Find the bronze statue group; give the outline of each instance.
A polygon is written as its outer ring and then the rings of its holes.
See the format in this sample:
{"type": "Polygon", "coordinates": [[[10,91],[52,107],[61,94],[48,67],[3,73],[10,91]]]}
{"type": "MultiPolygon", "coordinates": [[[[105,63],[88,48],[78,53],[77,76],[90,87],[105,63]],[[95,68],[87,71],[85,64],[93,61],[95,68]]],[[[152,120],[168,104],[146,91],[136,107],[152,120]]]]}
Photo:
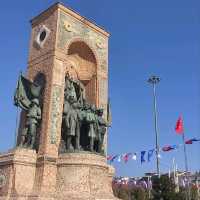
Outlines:
{"type": "Polygon", "coordinates": [[[63,117],[62,126],[62,140],[64,144],[63,147],[64,151],[81,151],[79,150],[103,153],[103,145],[104,137],[106,130],[107,124],[103,118],[103,109],[99,109],[94,106],[96,105],[89,104],[85,99],[85,92],[84,87],[80,81],[76,81],[72,79],[68,76],[66,76],[65,86],[64,99],[63,117]]]}
{"type": "MultiPolygon", "coordinates": [[[[88,151],[97,153],[104,154],[104,150],[103,145],[105,133],[108,126],[107,122],[103,118],[103,109],[99,108],[87,102],[85,98],[85,88],[83,84],[78,80],[74,80],[67,75],[65,79],[64,100],[62,119],[61,139],[60,152],[88,151]]],[[[21,107],[25,116],[25,120],[24,124],[21,129],[18,139],[18,146],[36,149],[36,145],[38,136],[38,130],[40,126],[42,118],[41,105],[41,86],[38,86],[22,76],[20,76],[14,99],[15,105],[21,107]]]]}

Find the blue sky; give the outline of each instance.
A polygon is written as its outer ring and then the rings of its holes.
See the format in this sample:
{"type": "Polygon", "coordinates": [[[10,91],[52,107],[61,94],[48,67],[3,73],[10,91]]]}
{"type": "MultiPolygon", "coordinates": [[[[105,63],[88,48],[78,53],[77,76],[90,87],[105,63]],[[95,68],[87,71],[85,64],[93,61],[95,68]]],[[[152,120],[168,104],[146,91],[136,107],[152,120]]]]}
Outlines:
{"type": "MultiPolygon", "coordinates": [[[[155,74],[161,77],[161,81],[157,88],[158,98],[158,122],[160,137],[160,145],[181,143],[181,137],[175,134],[174,127],[179,114],[183,115],[186,138],[200,137],[200,11],[200,2],[196,0],[170,0],[166,1],[154,0],[144,0],[140,1],[134,0],[121,1],[111,0],[63,0],[62,2],[103,27],[111,33],[109,45],[109,94],[111,99],[113,120],[112,127],[109,132],[108,150],[110,154],[118,154],[152,149],[155,144],[155,138],[153,120],[152,88],[146,81],[150,75],[155,74]]],[[[1,122],[0,141],[0,151],[5,151],[14,145],[16,110],[12,101],[17,78],[20,70],[26,71],[28,51],[31,27],[30,28],[29,20],[54,3],[54,0],[39,0],[29,1],[21,0],[19,1],[2,1],[0,9],[0,22],[1,26],[0,39],[0,64],[1,68],[0,91],[0,118],[1,122]]],[[[138,176],[146,172],[152,171],[156,168],[154,157],[151,162],[141,165],[139,161],[131,161],[126,164],[114,162],[113,164],[116,168],[117,175],[138,176]]],[[[184,162],[182,149],[179,150],[171,153],[162,153],[161,166],[162,172],[167,171],[172,162],[174,156],[180,170],[184,168],[184,162]]],[[[193,171],[200,169],[200,143],[196,143],[187,147],[189,164],[189,168],[193,171]]]]}

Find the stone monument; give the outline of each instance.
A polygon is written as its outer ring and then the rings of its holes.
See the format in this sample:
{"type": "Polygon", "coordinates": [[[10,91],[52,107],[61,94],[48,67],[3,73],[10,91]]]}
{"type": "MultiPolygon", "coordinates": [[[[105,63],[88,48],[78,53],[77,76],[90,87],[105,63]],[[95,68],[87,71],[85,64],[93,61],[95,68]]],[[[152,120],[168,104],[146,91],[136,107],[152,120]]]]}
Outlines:
{"type": "Polygon", "coordinates": [[[18,135],[16,147],[6,153],[0,154],[0,199],[19,200],[100,200],[112,200],[117,199],[113,196],[112,187],[112,178],[114,173],[114,169],[106,163],[107,143],[107,129],[109,125],[107,108],[108,104],[108,43],[109,33],[72,10],[59,3],[58,2],[31,20],[32,29],[29,54],[28,67],[26,75],[20,74],[14,97],[14,104],[22,109],[20,119],[18,135]]]}

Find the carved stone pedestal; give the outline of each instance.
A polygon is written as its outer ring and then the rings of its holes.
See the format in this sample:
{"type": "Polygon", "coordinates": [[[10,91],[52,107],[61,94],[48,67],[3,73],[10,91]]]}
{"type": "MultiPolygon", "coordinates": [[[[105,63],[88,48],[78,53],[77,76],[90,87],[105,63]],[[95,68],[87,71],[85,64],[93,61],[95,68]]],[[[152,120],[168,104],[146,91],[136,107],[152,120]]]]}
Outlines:
{"type": "Polygon", "coordinates": [[[112,179],[114,172],[114,168],[106,164],[106,158],[100,155],[94,154],[88,152],[72,153],[61,154],[56,158],[52,159],[48,158],[43,158],[43,160],[38,156],[34,150],[19,148],[0,155],[0,200],[112,200],[117,199],[113,196],[112,187],[112,179]]]}
{"type": "Polygon", "coordinates": [[[4,200],[9,199],[9,200],[14,199],[20,199],[20,200],[28,196],[32,191],[33,186],[34,184],[36,165],[36,152],[33,150],[17,148],[8,152],[9,153],[0,154],[0,175],[2,180],[3,180],[0,185],[0,199],[4,200]]]}
{"type": "Polygon", "coordinates": [[[107,199],[108,200],[115,199],[113,195],[112,188],[112,179],[114,170],[106,164],[106,158],[102,156],[84,152],[85,153],[68,153],[60,155],[57,162],[57,195],[58,193],[57,199],[68,200],[81,200],[96,199],[103,200],[107,199]]]}

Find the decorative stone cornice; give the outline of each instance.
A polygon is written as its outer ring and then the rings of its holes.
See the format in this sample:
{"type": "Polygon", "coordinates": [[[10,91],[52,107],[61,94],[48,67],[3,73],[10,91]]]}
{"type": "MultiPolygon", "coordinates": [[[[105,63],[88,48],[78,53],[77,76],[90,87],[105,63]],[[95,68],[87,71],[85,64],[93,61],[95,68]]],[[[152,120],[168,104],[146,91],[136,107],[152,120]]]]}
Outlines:
{"type": "Polygon", "coordinates": [[[76,13],[73,9],[65,7],[64,5],[58,2],[54,4],[46,10],[42,12],[42,13],[35,17],[30,21],[32,26],[34,26],[38,24],[43,20],[45,19],[56,10],[60,10],[72,16],[86,25],[96,31],[102,34],[107,37],[111,36],[110,35],[110,33],[109,33],[101,27],[93,22],[89,21],[89,20],[82,16],[77,12],[76,13]]]}

